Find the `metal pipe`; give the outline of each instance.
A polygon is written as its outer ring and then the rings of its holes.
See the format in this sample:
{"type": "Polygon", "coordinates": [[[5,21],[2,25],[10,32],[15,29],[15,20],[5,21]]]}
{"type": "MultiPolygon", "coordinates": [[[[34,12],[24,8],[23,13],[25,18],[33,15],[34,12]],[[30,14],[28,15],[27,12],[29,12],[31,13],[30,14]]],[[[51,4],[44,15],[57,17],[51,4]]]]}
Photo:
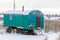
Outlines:
{"type": "Polygon", "coordinates": [[[22,6],[22,11],[24,11],[24,6],[22,6]]]}
{"type": "Polygon", "coordinates": [[[13,8],[15,11],[15,0],[14,0],[13,8]]]}

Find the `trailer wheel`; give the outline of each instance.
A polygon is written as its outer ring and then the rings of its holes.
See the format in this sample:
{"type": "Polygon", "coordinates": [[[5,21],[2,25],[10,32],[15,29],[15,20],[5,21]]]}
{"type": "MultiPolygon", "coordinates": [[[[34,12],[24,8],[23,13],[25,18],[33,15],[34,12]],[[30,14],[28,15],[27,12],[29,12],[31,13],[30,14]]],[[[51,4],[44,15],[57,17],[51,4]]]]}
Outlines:
{"type": "Polygon", "coordinates": [[[20,33],[20,29],[18,27],[16,30],[16,33],[20,33]]]}
{"type": "Polygon", "coordinates": [[[7,28],[6,32],[9,33],[11,33],[12,29],[11,28],[7,28]]]}

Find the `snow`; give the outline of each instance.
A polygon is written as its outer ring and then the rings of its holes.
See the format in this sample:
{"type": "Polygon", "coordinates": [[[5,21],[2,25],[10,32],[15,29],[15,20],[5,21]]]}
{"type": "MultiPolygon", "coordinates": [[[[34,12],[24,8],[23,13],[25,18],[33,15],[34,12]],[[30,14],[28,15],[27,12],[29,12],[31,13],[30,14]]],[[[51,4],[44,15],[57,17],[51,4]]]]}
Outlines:
{"type": "Polygon", "coordinates": [[[43,40],[44,38],[44,36],[40,36],[34,35],[28,35],[16,34],[2,34],[1,36],[0,34],[0,39],[3,40],[43,40]]]}
{"type": "Polygon", "coordinates": [[[14,33],[7,33],[6,34],[5,29],[0,29],[0,40],[41,40],[45,39],[45,36],[43,35],[27,35],[14,33]]]}
{"type": "Polygon", "coordinates": [[[48,32],[49,33],[44,33],[44,35],[26,35],[13,33],[9,34],[10,33],[4,33],[0,34],[0,40],[59,40],[59,37],[60,33],[48,32]]]}
{"type": "MultiPolygon", "coordinates": [[[[55,40],[59,39],[60,32],[58,33],[53,32],[43,33],[43,35],[26,35],[14,33],[9,34],[8,32],[7,34],[5,29],[1,29],[0,27],[0,40],[55,40]]],[[[38,32],[38,31],[37,30],[37,32],[38,32]]]]}
{"type": "Polygon", "coordinates": [[[0,25],[3,24],[3,19],[1,22],[0,20],[0,25]]]}
{"type": "Polygon", "coordinates": [[[48,40],[55,40],[59,39],[59,34],[55,33],[48,33],[47,36],[48,40]]]}
{"type": "Polygon", "coordinates": [[[51,17],[50,20],[58,20],[60,17],[51,17]]]}
{"type": "Polygon", "coordinates": [[[0,15],[1,18],[3,18],[3,15],[0,15]]]}
{"type": "Polygon", "coordinates": [[[33,10],[24,10],[26,11],[18,10],[10,10],[5,13],[3,14],[20,14],[27,15],[33,10]]]}
{"type": "Polygon", "coordinates": [[[60,17],[52,17],[48,18],[47,16],[44,16],[44,19],[47,20],[54,20],[58,21],[60,18],[60,17]]]}
{"type": "Polygon", "coordinates": [[[50,19],[46,16],[44,16],[44,19],[46,20],[50,19]]]}

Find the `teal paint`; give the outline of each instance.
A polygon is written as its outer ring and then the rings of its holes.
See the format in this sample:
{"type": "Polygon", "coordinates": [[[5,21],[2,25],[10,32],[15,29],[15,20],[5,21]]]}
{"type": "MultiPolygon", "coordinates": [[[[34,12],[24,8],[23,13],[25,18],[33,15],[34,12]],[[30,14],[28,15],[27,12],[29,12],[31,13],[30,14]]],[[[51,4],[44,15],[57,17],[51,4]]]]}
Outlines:
{"type": "MultiPolygon", "coordinates": [[[[11,12],[14,14],[9,14],[8,12],[8,14],[4,14],[4,25],[6,26],[19,27],[23,27],[23,28],[28,30],[35,29],[36,29],[36,11],[39,11],[37,10],[33,10],[30,12],[28,12],[28,15],[23,15],[23,11],[22,14],[18,14],[16,13],[15,15],[13,11],[11,12]],[[32,28],[28,27],[31,25],[29,24],[32,24],[32,28]],[[10,16],[12,16],[12,19],[10,21],[10,16]]],[[[43,30],[44,26],[44,16],[42,12],[40,12],[40,26],[43,30]]],[[[19,12],[17,13],[22,13],[20,12],[22,11],[19,12]]]]}

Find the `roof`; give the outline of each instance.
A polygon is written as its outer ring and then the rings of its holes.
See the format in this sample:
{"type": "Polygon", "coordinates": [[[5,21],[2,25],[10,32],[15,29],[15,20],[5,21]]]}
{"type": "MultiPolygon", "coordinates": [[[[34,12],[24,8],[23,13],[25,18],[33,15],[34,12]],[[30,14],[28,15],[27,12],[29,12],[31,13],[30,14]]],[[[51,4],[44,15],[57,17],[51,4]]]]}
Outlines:
{"type": "MultiPolygon", "coordinates": [[[[37,11],[37,12],[41,12],[40,15],[43,16],[43,13],[41,11],[37,10],[25,10],[26,11],[18,10],[9,10],[3,14],[20,14],[27,15],[32,12],[36,12],[37,11]]],[[[36,13],[32,13],[34,14],[36,13]]]]}
{"type": "Polygon", "coordinates": [[[4,13],[5,14],[22,14],[27,15],[33,10],[27,10],[23,11],[19,10],[10,10],[4,13]]]}

